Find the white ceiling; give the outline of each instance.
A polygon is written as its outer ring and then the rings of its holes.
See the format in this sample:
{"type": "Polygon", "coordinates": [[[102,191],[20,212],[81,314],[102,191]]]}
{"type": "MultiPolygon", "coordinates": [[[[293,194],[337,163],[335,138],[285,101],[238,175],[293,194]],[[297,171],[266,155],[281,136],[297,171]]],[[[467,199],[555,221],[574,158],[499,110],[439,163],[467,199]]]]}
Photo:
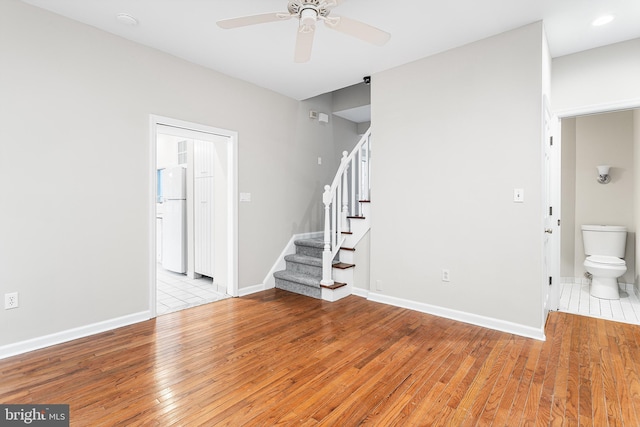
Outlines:
{"type": "Polygon", "coordinates": [[[556,57],[617,42],[640,37],[640,0],[460,0],[456,1],[406,0],[345,0],[332,11],[332,15],[343,15],[380,28],[392,34],[391,41],[381,48],[318,25],[311,60],[303,64],[294,63],[293,56],[297,26],[297,19],[229,30],[218,28],[215,21],[247,15],[286,11],[287,0],[25,0],[23,1],[131,40],[164,51],[192,62],[250,82],[296,99],[302,100],[361,82],[362,77],[540,20],[544,21],[552,57],[556,57]],[[602,27],[590,26],[592,20],[605,13],[614,14],[616,19],[612,23],[602,27]],[[118,13],[129,13],[139,21],[138,26],[127,26],[115,19],[118,13]]]}

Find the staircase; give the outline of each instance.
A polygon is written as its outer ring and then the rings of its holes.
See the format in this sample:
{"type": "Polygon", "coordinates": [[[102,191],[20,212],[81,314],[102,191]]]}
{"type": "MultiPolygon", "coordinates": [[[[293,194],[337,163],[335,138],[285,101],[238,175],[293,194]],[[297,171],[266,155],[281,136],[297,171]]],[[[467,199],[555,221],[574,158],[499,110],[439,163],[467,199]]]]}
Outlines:
{"type": "MultiPolygon", "coordinates": [[[[331,285],[325,285],[321,284],[322,276],[322,254],[324,247],[324,243],[322,238],[318,239],[303,239],[295,241],[296,253],[285,256],[286,270],[280,271],[274,273],[276,288],[316,298],[323,299],[323,290],[327,293],[332,293],[340,288],[347,287],[347,283],[339,282],[335,282],[331,285]]],[[[331,266],[335,269],[345,270],[353,268],[355,264],[350,264],[344,263],[334,260],[331,266]]]]}
{"type": "Polygon", "coordinates": [[[336,301],[351,294],[354,284],[354,252],[358,243],[370,228],[369,178],[370,174],[371,130],[369,129],[350,154],[344,151],[340,166],[331,186],[327,185],[323,194],[323,201],[325,213],[323,238],[295,240],[295,253],[285,256],[286,270],[274,272],[275,287],[304,295],[329,301],[336,301]]]}

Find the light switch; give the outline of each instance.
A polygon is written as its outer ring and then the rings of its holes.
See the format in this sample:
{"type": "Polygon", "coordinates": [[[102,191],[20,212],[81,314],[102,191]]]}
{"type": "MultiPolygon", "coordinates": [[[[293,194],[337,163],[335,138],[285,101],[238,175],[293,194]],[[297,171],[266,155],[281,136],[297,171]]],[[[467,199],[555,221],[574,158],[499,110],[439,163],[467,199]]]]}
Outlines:
{"type": "Polygon", "coordinates": [[[241,191],[240,196],[240,202],[251,202],[251,193],[242,193],[241,191]]]}
{"type": "Polygon", "coordinates": [[[317,162],[318,160],[318,165],[321,165],[322,163],[322,159],[323,158],[319,157],[318,158],[317,162]]]}
{"type": "Polygon", "coordinates": [[[525,202],[524,201],[524,190],[519,188],[515,188],[514,191],[513,201],[519,203],[525,202]]]}

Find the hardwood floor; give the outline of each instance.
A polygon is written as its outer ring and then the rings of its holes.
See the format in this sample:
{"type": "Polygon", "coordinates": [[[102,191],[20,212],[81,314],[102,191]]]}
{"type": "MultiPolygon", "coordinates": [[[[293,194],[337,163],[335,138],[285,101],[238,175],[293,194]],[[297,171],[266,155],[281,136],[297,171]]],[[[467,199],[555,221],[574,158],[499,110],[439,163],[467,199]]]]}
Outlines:
{"type": "Polygon", "coordinates": [[[640,327],[557,312],[549,314],[546,343],[377,303],[353,296],[332,304],[274,289],[248,297],[229,299],[167,315],[149,321],[0,361],[0,403],[69,403],[71,426],[272,425],[477,426],[640,426],[640,327]]]}

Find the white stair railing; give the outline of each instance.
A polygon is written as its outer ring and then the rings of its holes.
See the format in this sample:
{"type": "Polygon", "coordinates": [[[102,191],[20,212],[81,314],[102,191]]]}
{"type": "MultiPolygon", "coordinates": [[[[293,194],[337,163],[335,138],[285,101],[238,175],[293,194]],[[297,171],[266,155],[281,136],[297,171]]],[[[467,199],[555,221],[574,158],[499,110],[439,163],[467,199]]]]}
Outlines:
{"type": "Polygon", "coordinates": [[[350,153],[344,151],[339,168],[331,185],[325,186],[323,195],[324,213],[324,239],[323,262],[323,274],[321,283],[325,285],[332,285],[332,262],[345,239],[342,232],[350,232],[348,216],[362,216],[360,200],[369,200],[370,186],[371,129],[369,129],[350,153]]]}

